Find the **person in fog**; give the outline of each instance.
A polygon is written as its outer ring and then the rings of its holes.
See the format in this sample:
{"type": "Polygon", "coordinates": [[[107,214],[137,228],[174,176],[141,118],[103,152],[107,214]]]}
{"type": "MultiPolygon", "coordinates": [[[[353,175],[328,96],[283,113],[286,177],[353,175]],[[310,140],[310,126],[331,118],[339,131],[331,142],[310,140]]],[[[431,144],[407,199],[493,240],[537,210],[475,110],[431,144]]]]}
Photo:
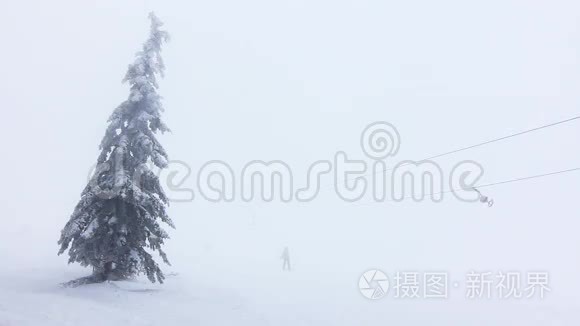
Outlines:
{"type": "Polygon", "coordinates": [[[286,271],[291,271],[291,268],[289,251],[288,247],[285,247],[283,252],[280,258],[283,259],[283,270],[286,271]]]}

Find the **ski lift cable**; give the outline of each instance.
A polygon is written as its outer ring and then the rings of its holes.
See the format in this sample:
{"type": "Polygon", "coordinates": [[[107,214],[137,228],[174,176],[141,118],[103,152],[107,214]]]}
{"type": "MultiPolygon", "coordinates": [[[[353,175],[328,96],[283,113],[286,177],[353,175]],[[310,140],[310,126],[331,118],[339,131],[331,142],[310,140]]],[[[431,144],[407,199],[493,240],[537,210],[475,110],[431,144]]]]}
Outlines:
{"type": "Polygon", "coordinates": [[[491,140],[470,146],[459,149],[452,151],[440,154],[424,159],[425,160],[431,160],[463,151],[482,146],[501,141],[526,134],[552,127],[574,121],[580,119],[580,116],[576,116],[569,119],[564,120],[549,124],[538,127],[520,132],[499,138],[491,140]]]}
{"type": "MultiPolygon", "coordinates": [[[[580,119],[580,115],[571,118],[544,125],[502,137],[473,145],[455,150],[428,157],[420,161],[432,160],[453,154],[475,148],[505,140],[537,131],[548,128],[560,125],[574,121],[580,119]]],[[[393,167],[387,169],[378,171],[373,174],[375,175],[384,172],[390,171],[394,169],[393,167]]],[[[405,163],[398,166],[403,166],[411,163],[405,163]]]]}
{"type": "MultiPolygon", "coordinates": [[[[506,184],[513,183],[552,176],[567,173],[573,172],[580,171],[580,167],[570,169],[553,172],[536,175],[531,176],[512,179],[491,183],[480,185],[476,185],[472,188],[454,189],[456,188],[449,189],[444,191],[425,194],[424,196],[427,197],[461,191],[474,191],[477,189],[491,187],[506,184]]],[[[412,199],[414,196],[408,196],[403,198],[400,200],[408,199],[412,199]]],[[[381,202],[391,202],[396,200],[388,200],[388,199],[381,202]]]]}
{"type": "Polygon", "coordinates": [[[548,173],[533,176],[525,177],[498,182],[485,184],[475,187],[477,188],[484,188],[489,187],[511,183],[523,181],[551,176],[561,174],[578,171],[580,170],[580,166],[579,168],[575,168],[571,169],[548,173]]]}

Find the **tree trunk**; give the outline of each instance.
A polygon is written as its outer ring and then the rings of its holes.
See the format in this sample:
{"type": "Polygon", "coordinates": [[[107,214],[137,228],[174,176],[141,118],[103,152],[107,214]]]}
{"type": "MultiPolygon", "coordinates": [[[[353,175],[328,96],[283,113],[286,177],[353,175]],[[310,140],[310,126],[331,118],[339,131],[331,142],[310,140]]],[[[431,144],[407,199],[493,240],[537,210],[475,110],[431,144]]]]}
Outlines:
{"type": "Polygon", "coordinates": [[[104,264],[103,277],[104,281],[109,280],[112,272],[113,270],[113,262],[107,262],[104,264]]]}

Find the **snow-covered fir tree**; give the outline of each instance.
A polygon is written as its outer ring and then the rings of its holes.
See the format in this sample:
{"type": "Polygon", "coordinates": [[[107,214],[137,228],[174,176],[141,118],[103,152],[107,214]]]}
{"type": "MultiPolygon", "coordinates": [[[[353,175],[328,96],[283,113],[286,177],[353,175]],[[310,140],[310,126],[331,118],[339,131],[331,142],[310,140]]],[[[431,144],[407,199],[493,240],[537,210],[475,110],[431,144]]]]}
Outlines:
{"type": "Polygon", "coordinates": [[[100,145],[101,154],[98,158],[97,167],[70,219],[62,231],[59,242],[61,255],[68,249],[70,263],[76,262],[93,268],[94,274],[87,278],[90,282],[124,279],[144,272],[151,282],[163,282],[165,276],[151,254],[156,250],[166,264],[170,264],[161,247],[169,235],[160,227],[160,221],[175,227],[166,212],[168,200],[160,185],[158,177],[151,169],[151,163],[160,168],[167,167],[167,153],[154,135],[158,132],[164,132],[169,130],[161,119],[162,106],[161,99],[157,92],[159,76],[163,77],[164,65],[161,56],[162,44],[168,40],[168,33],[160,29],[162,23],[152,12],[149,16],[151,23],[150,34],[141,51],[137,52],[135,62],[130,65],[123,81],[130,85],[130,96],[114,110],[108,121],[109,125],[100,145]]]}

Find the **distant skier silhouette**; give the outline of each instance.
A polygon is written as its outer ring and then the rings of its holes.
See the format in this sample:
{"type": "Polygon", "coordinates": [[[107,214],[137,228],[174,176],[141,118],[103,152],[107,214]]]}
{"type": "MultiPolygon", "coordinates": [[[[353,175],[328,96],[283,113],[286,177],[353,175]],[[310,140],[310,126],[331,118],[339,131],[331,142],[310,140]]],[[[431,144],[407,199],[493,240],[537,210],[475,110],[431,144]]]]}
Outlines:
{"type": "Polygon", "coordinates": [[[280,259],[283,259],[283,270],[286,271],[291,271],[290,256],[288,247],[285,247],[280,259]]]}

